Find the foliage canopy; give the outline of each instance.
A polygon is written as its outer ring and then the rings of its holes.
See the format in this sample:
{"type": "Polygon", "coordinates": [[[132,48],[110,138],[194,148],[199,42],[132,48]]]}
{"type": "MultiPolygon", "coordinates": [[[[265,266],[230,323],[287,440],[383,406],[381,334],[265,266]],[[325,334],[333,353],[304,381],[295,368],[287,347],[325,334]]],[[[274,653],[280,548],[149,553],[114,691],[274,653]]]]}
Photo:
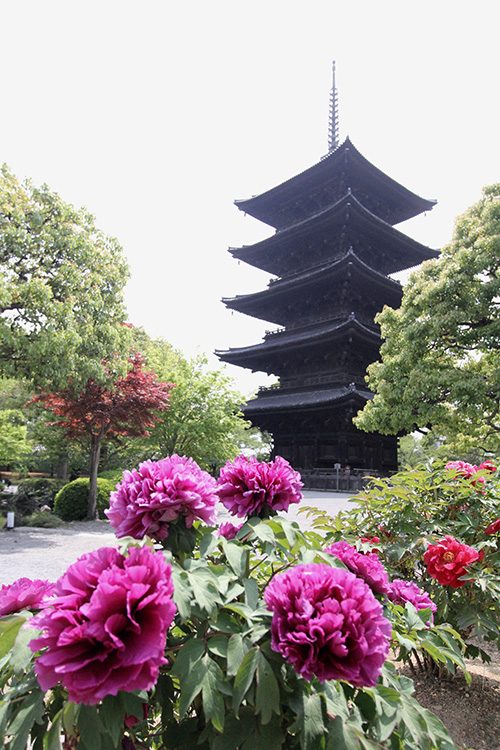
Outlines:
{"type": "Polygon", "coordinates": [[[93,217],[84,209],[77,210],[65,202],[45,184],[39,189],[28,180],[21,184],[4,164],[0,174],[0,368],[3,374],[16,377],[24,377],[46,387],[58,388],[67,386],[69,379],[74,385],[105,376],[101,363],[123,350],[129,330],[121,325],[126,318],[122,295],[129,272],[119,243],[96,228],[93,217]]]}
{"type": "Polygon", "coordinates": [[[453,239],[438,259],[428,261],[412,275],[405,289],[401,307],[396,310],[387,307],[377,316],[384,342],[381,348],[381,361],[369,366],[368,383],[376,396],[354,420],[360,429],[388,434],[433,428],[439,434],[458,436],[465,435],[481,444],[484,450],[496,450],[500,437],[500,183],[485,188],[481,199],[457,220],[453,239]]]}

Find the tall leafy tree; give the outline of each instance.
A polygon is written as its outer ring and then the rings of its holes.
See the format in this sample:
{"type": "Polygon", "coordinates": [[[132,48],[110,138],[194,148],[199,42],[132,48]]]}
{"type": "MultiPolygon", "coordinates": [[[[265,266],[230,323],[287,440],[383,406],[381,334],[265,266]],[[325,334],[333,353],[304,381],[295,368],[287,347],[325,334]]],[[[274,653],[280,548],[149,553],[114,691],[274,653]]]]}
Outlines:
{"type": "Polygon", "coordinates": [[[130,359],[130,369],[124,377],[116,379],[113,386],[109,388],[90,379],[83,390],[76,394],[73,388],[67,388],[55,393],[43,393],[34,397],[33,402],[41,402],[59,418],[52,423],[62,428],[69,439],[76,439],[86,436],[90,443],[90,461],[89,474],[90,478],[89,499],[87,518],[92,521],[96,516],[97,478],[102,441],[106,438],[118,441],[124,436],[139,437],[148,435],[150,429],[160,417],[160,413],[168,408],[173,383],[159,382],[157,375],[144,369],[144,359],[140,354],[133,354],[130,359]]]}
{"type": "Polygon", "coordinates": [[[133,329],[135,346],[143,352],[147,363],[162,379],[175,382],[176,386],[171,396],[169,408],[163,419],[155,425],[148,440],[149,455],[165,456],[175,453],[192,457],[204,470],[214,470],[244,450],[245,435],[255,442],[254,431],[249,431],[250,423],[244,420],[241,406],[244,402],[243,396],[234,388],[233,381],[223,370],[209,370],[206,356],[200,355],[188,360],[162,339],[151,340],[141,329],[133,329]]]}
{"type": "Polygon", "coordinates": [[[45,185],[38,189],[28,180],[21,184],[4,164],[0,174],[0,372],[5,375],[25,378],[51,389],[65,388],[70,378],[74,387],[84,385],[89,378],[102,380],[107,374],[102,364],[118,351],[124,352],[123,367],[128,356],[127,329],[120,325],[126,318],[123,302],[123,291],[129,272],[119,243],[96,228],[94,218],[84,209],[77,210],[65,202],[45,185]]]}
{"type": "Polygon", "coordinates": [[[385,433],[408,432],[433,428],[436,434],[450,436],[459,444],[465,436],[483,450],[499,450],[500,439],[500,183],[484,188],[481,199],[457,220],[452,241],[443,249],[439,258],[427,262],[409,278],[400,309],[384,308],[378,317],[384,342],[381,349],[381,361],[370,365],[368,382],[375,395],[355,420],[357,426],[368,431],[376,430],[385,433]]]}

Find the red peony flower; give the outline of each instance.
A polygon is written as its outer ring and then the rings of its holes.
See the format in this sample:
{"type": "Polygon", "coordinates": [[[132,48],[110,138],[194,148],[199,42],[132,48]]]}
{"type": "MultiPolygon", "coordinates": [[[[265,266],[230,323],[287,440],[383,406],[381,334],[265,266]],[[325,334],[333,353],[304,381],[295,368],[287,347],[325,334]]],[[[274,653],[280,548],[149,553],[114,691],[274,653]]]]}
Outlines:
{"type": "Polygon", "coordinates": [[[443,585],[448,585],[454,588],[459,588],[467,582],[459,580],[463,575],[467,573],[466,566],[480,559],[480,555],[478,551],[473,548],[459,542],[451,536],[447,535],[444,539],[435,544],[430,544],[424,555],[424,561],[426,564],[429,575],[443,585]]]}
{"type": "Polygon", "coordinates": [[[0,590],[0,617],[24,610],[39,609],[44,598],[50,596],[55,585],[47,580],[37,579],[33,580],[23,577],[10,584],[3,585],[0,590]]]}
{"type": "Polygon", "coordinates": [[[210,525],[214,524],[216,519],[215,508],[217,501],[215,480],[190,458],[174,455],[155,462],[149,461],[140,464],[139,470],[125,471],[123,481],[111,495],[109,508],[105,512],[116,532],[117,537],[131,536],[137,539],[149,536],[161,542],[167,538],[170,525],[183,516],[187,528],[191,528],[195,520],[199,519],[210,525]]]}
{"type": "Polygon", "coordinates": [[[496,465],[492,463],[492,461],[488,460],[479,465],[478,470],[485,470],[489,472],[490,473],[494,473],[497,469],[496,465]]]}
{"type": "Polygon", "coordinates": [[[301,489],[303,485],[299,473],[293,470],[289,463],[279,455],[275,460],[268,463],[258,461],[253,457],[249,459],[239,455],[233,462],[229,461],[221,468],[217,491],[220,500],[230,513],[239,517],[264,515],[288,510],[290,504],[297,503],[302,499],[301,489]]]}
{"type": "Polygon", "coordinates": [[[500,518],[491,523],[491,524],[486,528],[484,533],[487,535],[492,535],[497,533],[500,532],[500,518]]]}
{"type": "Polygon", "coordinates": [[[341,560],[347,568],[364,580],[376,593],[387,594],[389,589],[389,583],[387,574],[376,553],[372,552],[365,554],[359,552],[351,545],[344,541],[339,541],[326,548],[325,551],[335,556],[341,560]]]}
{"type": "Polygon", "coordinates": [[[268,609],[273,611],[271,630],[271,646],[290,662],[298,673],[309,681],[315,675],[321,682],[332,679],[344,679],[356,686],[374,686],[390,649],[391,625],[383,615],[383,609],[368,585],[348,570],[331,567],[325,564],[309,564],[298,566],[274,577],[264,592],[264,598],[268,609]]]}
{"type": "Polygon", "coordinates": [[[377,553],[377,554],[381,554],[380,550],[374,547],[373,546],[373,545],[378,544],[380,543],[380,539],[377,535],[372,537],[361,537],[360,541],[363,543],[370,544],[374,548],[370,551],[377,553]]]}
{"type": "Polygon", "coordinates": [[[156,553],[149,547],[132,547],[126,557],[113,548],[102,548],[84,555],[68,569],[55,585],[54,598],[46,601],[41,612],[33,618],[32,624],[43,631],[41,636],[30,641],[31,650],[43,652],[36,658],[35,670],[42,690],[47,690],[60,682],[67,689],[70,702],[96,704],[108,695],[115,695],[121,690],[129,691],[148,689],[156,683],[160,666],[165,663],[164,652],[167,630],[173,619],[176,609],[172,599],[173,587],[170,568],[161,552],[156,553]]]}

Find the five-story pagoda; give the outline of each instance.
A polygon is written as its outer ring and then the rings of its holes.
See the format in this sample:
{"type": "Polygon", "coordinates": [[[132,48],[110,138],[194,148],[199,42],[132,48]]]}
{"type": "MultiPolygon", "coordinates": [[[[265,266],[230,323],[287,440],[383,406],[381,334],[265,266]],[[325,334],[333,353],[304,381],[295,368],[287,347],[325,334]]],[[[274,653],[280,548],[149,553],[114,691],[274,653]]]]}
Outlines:
{"type": "Polygon", "coordinates": [[[278,385],[262,389],[244,408],[245,418],[274,437],[274,454],[283,456],[299,471],[308,487],[338,487],[338,465],[359,474],[387,474],[397,469],[397,437],[359,431],[351,420],[372,396],[365,383],[366,367],[378,359],[381,339],[374,317],[384,306],[399,307],[403,288],[389,276],[438,255],[432,250],[395,229],[394,225],[432,208],[435,202],[417,196],[376,168],[347,139],[313,167],[264,193],[235,203],[239,209],[275,228],[276,233],[253,245],[229,249],[234,257],[274,275],[266,290],[223,300],[227,307],[277,325],[278,329],[268,332],[260,344],[216,352],[222,361],[278,377],[278,385]]]}

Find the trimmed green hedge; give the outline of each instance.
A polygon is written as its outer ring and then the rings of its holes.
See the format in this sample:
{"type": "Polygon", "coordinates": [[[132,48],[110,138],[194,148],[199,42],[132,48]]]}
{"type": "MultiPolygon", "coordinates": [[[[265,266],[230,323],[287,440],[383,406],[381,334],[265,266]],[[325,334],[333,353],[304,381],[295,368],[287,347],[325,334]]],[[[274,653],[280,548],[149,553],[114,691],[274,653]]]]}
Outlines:
{"type": "MultiPolygon", "coordinates": [[[[54,513],[65,521],[81,520],[85,520],[87,515],[89,490],[89,478],[79,478],[67,484],[57,493],[54,503],[54,513]]],[[[114,483],[105,479],[97,478],[97,516],[101,519],[105,519],[104,511],[109,507],[110,494],[114,491],[115,487],[114,483]]]]}

